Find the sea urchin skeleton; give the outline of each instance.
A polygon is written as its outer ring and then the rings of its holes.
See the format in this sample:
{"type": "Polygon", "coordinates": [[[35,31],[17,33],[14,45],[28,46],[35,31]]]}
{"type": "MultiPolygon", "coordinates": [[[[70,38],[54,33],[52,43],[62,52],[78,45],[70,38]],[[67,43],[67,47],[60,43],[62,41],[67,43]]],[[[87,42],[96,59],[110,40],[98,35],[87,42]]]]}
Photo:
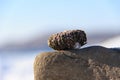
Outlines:
{"type": "Polygon", "coordinates": [[[65,31],[55,34],[51,35],[48,40],[48,46],[56,50],[63,50],[74,49],[78,49],[85,44],[86,44],[87,40],[85,32],[81,30],[67,30],[69,31],[65,31]]]}

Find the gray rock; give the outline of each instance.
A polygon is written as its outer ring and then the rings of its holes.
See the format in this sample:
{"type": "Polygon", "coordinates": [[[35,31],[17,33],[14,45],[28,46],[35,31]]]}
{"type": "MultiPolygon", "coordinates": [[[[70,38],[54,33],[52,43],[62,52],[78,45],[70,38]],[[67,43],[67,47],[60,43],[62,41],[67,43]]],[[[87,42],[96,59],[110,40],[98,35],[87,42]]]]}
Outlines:
{"type": "Polygon", "coordinates": [[[40,53],[40,54],[36,56],[34,64],[34,80],[120,80],[120,51],[115,49],[110,49],[98,46],[91,46],[93,47],[89,47],[78,50],[60,51],[48,52],[40,53]]]}

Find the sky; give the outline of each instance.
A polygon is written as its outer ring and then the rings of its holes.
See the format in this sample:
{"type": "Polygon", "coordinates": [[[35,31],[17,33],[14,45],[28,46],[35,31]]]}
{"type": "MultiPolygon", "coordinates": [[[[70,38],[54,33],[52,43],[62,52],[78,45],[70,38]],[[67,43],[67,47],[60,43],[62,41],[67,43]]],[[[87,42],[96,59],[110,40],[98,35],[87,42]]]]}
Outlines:
{"type": "Polygon", "coordinates": [[[38,33],[39,33],[42,35],[44,35],[44,33],[51,32],[54,30],[79,29],[86,30],[84,31],[91,32],[119,32],[120,30],[120,0],[0,0],[0,42],[2,43],[5,41],[11,41],[16,40],[20,38],[27,38],[33,36],[38,33]]]}

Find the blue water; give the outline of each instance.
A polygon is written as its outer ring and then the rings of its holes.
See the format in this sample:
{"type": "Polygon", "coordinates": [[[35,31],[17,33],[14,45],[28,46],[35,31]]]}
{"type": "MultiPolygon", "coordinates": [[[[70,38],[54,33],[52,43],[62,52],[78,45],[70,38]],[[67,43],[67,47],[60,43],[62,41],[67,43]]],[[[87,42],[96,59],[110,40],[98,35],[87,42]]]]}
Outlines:
{"type": "Polygon", "coordinates": [[[33,66],[34,60],[36,55],[42,52],[46,52],[44,51],[24,51],[26,52],[22,51],[24,52],[20,51],[21,52],[17,51],[13,51],[15,52],[4,52],[0,53],[0,80],[34,80],[33,70],[33,66]]]}

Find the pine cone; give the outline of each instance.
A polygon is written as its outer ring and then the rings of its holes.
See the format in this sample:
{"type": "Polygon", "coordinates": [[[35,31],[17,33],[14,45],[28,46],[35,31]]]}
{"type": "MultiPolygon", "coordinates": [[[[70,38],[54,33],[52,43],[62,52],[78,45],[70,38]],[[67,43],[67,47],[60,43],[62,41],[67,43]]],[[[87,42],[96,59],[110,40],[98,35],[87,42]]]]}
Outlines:
{"type": "Polygon", "coordinates": [[[56,50],[63,50],[74,49],[78,49],[79,47],[84,45],[84,43],[85,45],[87,40],[85,32],[81,30],[69,30],[67,31],[62,32],[55,34],[51,35],[48,40],[48,46],[56,50]]]}

